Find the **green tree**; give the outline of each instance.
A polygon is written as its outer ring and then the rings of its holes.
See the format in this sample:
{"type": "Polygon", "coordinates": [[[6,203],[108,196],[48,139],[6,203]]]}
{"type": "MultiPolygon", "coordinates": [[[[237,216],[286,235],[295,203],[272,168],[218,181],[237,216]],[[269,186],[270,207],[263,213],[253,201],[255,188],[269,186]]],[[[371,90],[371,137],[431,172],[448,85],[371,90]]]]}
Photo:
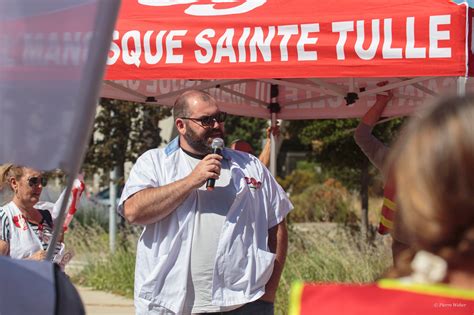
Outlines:
{"type": "Polygon", "coordinates": [[[225,127],[226,133],[225,142],[228,147],[231,142],[237,139],[244,140],[251,144],[255,151],[255,154],[258,156],[262,148],[262,139],[266,137],[266,129],[268,125],[267,120],[256,118],[251,118],[239,116],[232,115],[228,115],[226,120],[225,127]]]}
{"type": "MultiPolygon", "coordinates": [[[[359,123],[359,119],[330,119],[332,120],[294,121],[290,122],[288,132],[291,138],[298,139],[302,144],[306,145],[312,152],[311,159],[320,164],[326,172],[339,180],[346,186],[352,189],[360,189],[360,176],[361,166],[366,160],[364,155],[355,142],[353,138],[353,132],[359,123]]],[[[397,133],[403,121],[402,119],[394,119],[378,125],[374,128],[374,135],[383,142],[389,145],[397,133]]]]}
{"type": "Polygon", "coordinates": [[[123,182],[124,164],[129,161],[134,162],[138,156],[147,150],[159,146],[162,140],[159,134],[160,130],[157,123],[162,119],[170,115],[170,110],[163,107],[146,105],[131,102],[108,99],[101,99],[94,125],[94,131],[90,141],[84,165],[85,174],[93,174],[102,171],[101,185],[109,182],[109,173],[114,167],[118,167],[119,181],[123,182]]]}
{"type": "MultiPolygon", "coordinates": [[[[361,204],[363,211],[362,218],[363,226],[368,227],[367,211],[368,207],[368,186],[376,172],[355,142],[353,138],[353,132],[359,123],[358,119],[334,119],[330,120],[300,121],[292,121],[288,129],[290,136],[296,138],[311,149],[312,154],[311,158],[322,166],[323,170],[330,176],[336,178],[349,188],[359,190],[361,195],[361,204]]],[[[374,128],[374,135],[386,144],[390,144],[391,140],[395,137],[403,121],[402,119],[394,119],[379,125],[374,128]]]]}

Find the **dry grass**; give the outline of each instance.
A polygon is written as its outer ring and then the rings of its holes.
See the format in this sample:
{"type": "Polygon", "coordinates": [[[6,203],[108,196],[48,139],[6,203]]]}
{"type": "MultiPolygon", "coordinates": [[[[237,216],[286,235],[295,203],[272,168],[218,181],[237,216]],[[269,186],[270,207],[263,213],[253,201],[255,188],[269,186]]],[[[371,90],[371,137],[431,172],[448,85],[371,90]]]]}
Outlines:
{"type": "MultiPolygon", "coordinates": [[[[369,200],[369,223],[373,225],[378,226],[380,218],[382,204],[383,202],[383,197],[370,197],[369,200]]],[[[359,218],[361,215],[361,203],[358,195],[353,194],[351,197],[351,207],[359,218]]]]}
{"type": "Polygon", "coordinates": [[[288,309],[288,295],[291,285],[295,281],[320,282],[337,282],[360,283],[371,282],[380,277],[391,265],[391,254],[389,245],[383,238],[378,236],[375,240],[369,241],[358,232],[352,231],[346,227],[334,224],[319,224],[305,224],[293,226],[290,231],[289,249],[286,264],[277,294],[277,300],[275,307],[275,314],[286,314],[288,309]]]}
{"type": "MultiPolygon", "coordinates": [[[[352,282],[357,283],[370,282],[379,277],[391,265],[391,258],[389,246],[380,236],[369,242],[359,233],[342,226],[330,223],[291,224],[289,234],[290,238],[288,255],[277,296],[275,307],[275,314],[286,314],[288,307],[288,296],[292,282],[299,280],[315,282],[352,282]]],[[[77,255],[76,259],[84,262],[85,267],[72,278],[75,282],[101,290],[117,293],[130,297],[133,295],[133,280],[137,232],[129,232],[127,238],[122,239],[122,246],[116,250],[115,254],[110,254],[108,248],[108,237],[104,230],[98,226],[85,227],[77,226],[67,234],[66,243],[75,249],[77,255]]]]}

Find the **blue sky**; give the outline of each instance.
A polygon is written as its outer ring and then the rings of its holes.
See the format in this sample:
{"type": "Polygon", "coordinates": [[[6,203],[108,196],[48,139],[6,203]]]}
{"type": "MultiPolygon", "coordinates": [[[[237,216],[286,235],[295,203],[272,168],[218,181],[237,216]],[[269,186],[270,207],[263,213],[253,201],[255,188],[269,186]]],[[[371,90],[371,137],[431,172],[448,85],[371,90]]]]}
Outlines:
{"type": "Polygon", "coordinates": [[[470,6],[468,7],[474,8],[474,0],[451,0],[454,2],[458,4],[465,3],[466,3],[470,6]]]}

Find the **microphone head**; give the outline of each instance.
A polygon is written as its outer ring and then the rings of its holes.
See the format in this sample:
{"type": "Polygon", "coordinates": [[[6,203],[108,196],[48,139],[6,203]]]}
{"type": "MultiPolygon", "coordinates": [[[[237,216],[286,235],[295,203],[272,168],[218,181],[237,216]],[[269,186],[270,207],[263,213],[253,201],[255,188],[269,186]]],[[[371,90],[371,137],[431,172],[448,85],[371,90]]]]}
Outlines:
{"type": "Polygon", "coordinates": [[[212,141],[211,145],[211,149],[222,149],[224,146],[224,140],[220,138],[214,138],[212,141]]]}

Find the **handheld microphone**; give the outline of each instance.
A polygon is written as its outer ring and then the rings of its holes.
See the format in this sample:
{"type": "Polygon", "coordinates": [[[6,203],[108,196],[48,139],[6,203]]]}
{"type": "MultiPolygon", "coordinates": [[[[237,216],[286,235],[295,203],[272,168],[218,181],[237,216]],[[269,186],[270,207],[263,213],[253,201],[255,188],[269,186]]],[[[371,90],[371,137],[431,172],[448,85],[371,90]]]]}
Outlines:
{"type": "MultiPolygon", "coordinates": [[[[219,138],[215,138],[212,140],[211,147],[211,151],[213,154],[217,154],[221,155],[222,150],[224,146],[224,142],[223,139],[219,138]]],[[[214,189],[215,183],[215,179],[213,178],[209,178],[206,182],[206,188],[208,191],[212,191],[214,189]]]]}

